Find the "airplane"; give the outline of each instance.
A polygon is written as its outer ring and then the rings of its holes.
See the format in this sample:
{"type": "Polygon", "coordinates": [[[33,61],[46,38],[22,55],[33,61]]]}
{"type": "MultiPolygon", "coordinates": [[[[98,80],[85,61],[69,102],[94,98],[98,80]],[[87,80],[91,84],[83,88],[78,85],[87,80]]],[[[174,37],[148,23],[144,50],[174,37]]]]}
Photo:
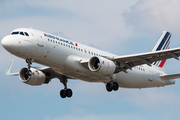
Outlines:
{"type": "Polygon", "coordinates": [[[12,31],[11,34],[4,37],[1,42],[3,47],[12,54],[25,60],[28,66],[23,68],[19,72],[15,73],[11,73],[12,66],[14,61],[12,61],[9,67],[6,72],[6,75],[15,76],[19,76],[19,78],[23,83],[34,86],[45,84],[47,84],[54,78],[58,78],[63,85],[64,85],[64,89],[60,90],[60,96],[63,98],[70,98],[73,94],[72,90],[67,87],[67,81],[73,79],[77,79],[88,82],[99,82],[104,83],[108,92],[117,91],[119,87],[126,88],[135,88],[142,89],[140,88],[160,87],[175,84],[175,79],[180,78],[180,74],[174,74],[168,75],[165,73],[166,67],[166,60],[172,58],[179,60],[180,52],[180,48],[169,49],[171,34],[170,32],[164,31],[153,48],[151,52],[135,54],[120,56],[113,54],[75,42],[71,40],[60,37],[44,32],[30,28],[19,28],[12,31]],[[32,67],[33,62],[46,66],[40,68],[32,67]]]}

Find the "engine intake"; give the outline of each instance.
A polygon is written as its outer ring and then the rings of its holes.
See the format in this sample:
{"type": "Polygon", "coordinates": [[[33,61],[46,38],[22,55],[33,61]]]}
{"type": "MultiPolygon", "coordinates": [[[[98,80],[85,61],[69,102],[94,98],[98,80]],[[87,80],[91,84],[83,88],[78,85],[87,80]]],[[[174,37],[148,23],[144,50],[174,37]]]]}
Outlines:
{"type": "Polygon", "coordinates": [[[88,64],[89,69],[94,72],[98,72],[99,74],[106,75],[111,75],[115,73],[116,67],[115,63],[112,61],[108,59],[101,57],[100,57],[95,56],[91,58],[88,64]]]}
{"type": "Polygon", "coordinates": [[[26,68],[22,68],[19,73],[19,77],[22,82],[30,85],[41,85],[45,82],[46,78],[44,73],[41,71],[34,68],[32,68],[30,69],[32,73],[32,75],[30,76],[26,74],[28,71],[28,69],[26,68]]]}

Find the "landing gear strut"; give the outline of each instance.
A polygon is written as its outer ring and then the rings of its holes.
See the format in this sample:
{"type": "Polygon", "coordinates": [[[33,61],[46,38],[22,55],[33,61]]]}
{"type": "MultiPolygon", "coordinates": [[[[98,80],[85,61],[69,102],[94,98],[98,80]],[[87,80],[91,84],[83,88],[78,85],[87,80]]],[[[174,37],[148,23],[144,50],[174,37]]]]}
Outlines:
{"type": "Polygon", "coordinates": [[[106,86],[106,90],[109,92],[113,91],[111,90],[117,91],[119,87],[118,83],[117,82],[113,82],[113,80],[112,76],[109,76],[110,80],[111,79],[110,83],[107,83],[106,86]]]}
{"type": "Polygon", "coordinates": [[[28,72],[27,70],[26,75],[31,76],[32,75],[32,71],[30,70],[31,66],[34,61],[33,59],[26,59],[26,63],[28,64],[28,72]]]}
{"type": "Polygon", "coordinates": [[[68,83],[67,78],[66,76],[61,76],[59,77],[60,81],[61,82],[62,82],[64,86],[64,90],[63,88],[60,92],[60,96],[63,98],[70,97],[72,97],[73,93],[72,90],[67,88],[67,81],[68,83]]]}

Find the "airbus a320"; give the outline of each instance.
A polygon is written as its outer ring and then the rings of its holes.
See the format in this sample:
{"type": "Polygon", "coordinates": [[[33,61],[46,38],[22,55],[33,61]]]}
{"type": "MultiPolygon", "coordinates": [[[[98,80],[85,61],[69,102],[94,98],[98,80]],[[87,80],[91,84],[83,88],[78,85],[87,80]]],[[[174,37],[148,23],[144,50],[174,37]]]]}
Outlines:
{"type": "Polygon", "coordinates": [[[153,48],[151,52],[136,54],[120,56],[99,50],[61,37],[37,30],[29,28],[20,28],[12,31],[11,34],[4,37],[1,42],[3,47],[12,54],[25,60],[27,67],[22,68],[19,72],[15,73],[10,73],[13,65],[13,60],[6,72],[6,75],[17,75],[22,82],[33,86],[47,84],[54,78],[58,78],[65,87],[60,91],[60,95],[62,98],[71,97],[73,94],[72,90],[67,86],[68,80],[77,79],[88,82],[98,82],[105,83],[105,87],[108,92],[117,91],[119,87],[128,88],[144,88],[157,87],[175,84],[175,79],[180,78],[180,74],[176,74],[168,75],[165,72],[166,64],[166,60],[172,58],[179,60],[180,52],[180,48],[169,49],[171,33],[164,31],[153,48]],[[31,66],[33,62],[44,65],[46,67],[39,68],[31,66]]]}

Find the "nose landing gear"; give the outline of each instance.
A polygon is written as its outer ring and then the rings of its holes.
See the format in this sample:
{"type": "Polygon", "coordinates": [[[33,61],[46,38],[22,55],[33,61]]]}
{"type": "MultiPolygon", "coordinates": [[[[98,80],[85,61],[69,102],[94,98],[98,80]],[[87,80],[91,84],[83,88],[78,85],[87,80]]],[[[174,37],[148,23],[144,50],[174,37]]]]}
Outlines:
{"type": "Polygon", "coordinates": [[[27,70],[26,75],[31,76],[32,75],[32,71],[30,70],[31,66],[34,61],[33,59],[26,59],[26,63],[28,64],[28,72],[27,70]]]}

